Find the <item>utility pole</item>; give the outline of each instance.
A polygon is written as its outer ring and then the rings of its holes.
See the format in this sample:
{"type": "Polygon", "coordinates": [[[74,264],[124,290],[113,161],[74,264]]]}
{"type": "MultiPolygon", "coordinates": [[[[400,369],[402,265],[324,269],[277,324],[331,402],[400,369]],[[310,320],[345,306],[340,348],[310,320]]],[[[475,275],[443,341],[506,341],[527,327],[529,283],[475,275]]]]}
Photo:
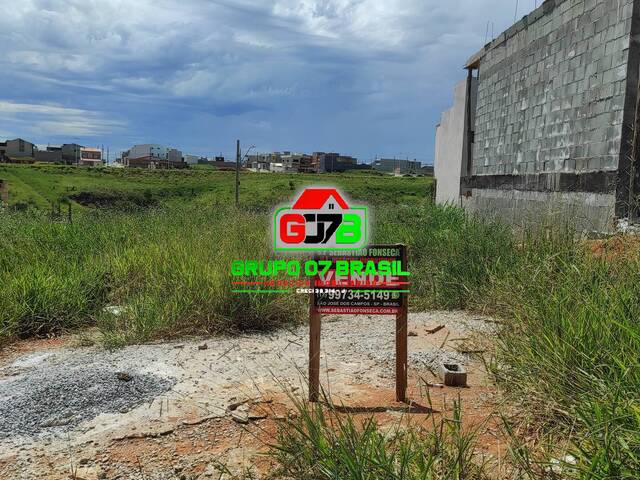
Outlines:
{"type": "Polygon", "coordinates": [[[236,207],[240,206],[239,205],[239,193],[240,181],[239,176],[241,156],[240,144],[240,140],[237,140],[236,159],[236,173],[235,186],[235,199],[236,207]]]}

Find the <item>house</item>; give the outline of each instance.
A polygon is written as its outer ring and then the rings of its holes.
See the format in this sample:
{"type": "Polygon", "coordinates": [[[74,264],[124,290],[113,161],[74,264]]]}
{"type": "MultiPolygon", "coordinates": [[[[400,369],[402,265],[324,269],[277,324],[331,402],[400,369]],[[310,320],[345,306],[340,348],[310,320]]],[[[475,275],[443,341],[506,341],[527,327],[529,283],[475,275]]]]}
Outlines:
{"type": "Polygon", "coordinates": [[[344,172],[350,170],[367,170],[371,168],[369,165],[359,164],[358,163],[356,158],[339,154],[334,152],[327,153],[323,152],[314,152],[312,155],[312,160],[311,164],[317,173],[321,173],[344,172]]]}
{"type": "Polygon", "coordinates": [[[38,148],[33,144],[21,138],[18,138],[13,140],[8,140],[5,142],[0,143],[0,154],[7,157],[19,159],[24,158],[34,158],[38,148]]]}
{"type": "Polygon", "coordinates": [[[206,157],[202,157],[194,155],[184,155],[183,158],[184,163],[190,165],[205,164],[209,161],[206,157]]]}
{"type": "Polygon", "coordinates": [[[376,171],[398,175],[413,174],[419,174],[422,167],[422,163],[415,160],[412,161],[408,159],[395,159],[397,158],[390,159],[380,158],[382,159],[377,159],[373,162],[372,167],[376,171]]]}
{"type": "Polygon", "coordinates": [[[247,159],[247,164],[248,168],[254,171],[259,172],[268,172],[272,171],[271,166],[272,163],[283,163],[281,158],[282,154],[278,152],[272,152],[274,153],[260,154],[250,155],[247,159]]]}
{"type": "Polygon", "coordinates": [[[301,153],[295,153],[287,152],[280,155],[280,163],[282,163],[284,172],[289,173],[301,173],[304,171],[308,171],[312,162],[312,156],[301,153]]]}
{"type": "Polygon", "coordinates": [[[81,155],[81,151],[84,146],[77,144],[73,143],[71,144],[62,144],[61,149],[62,161],[67,164],[76,165],[80,164],[81,155]]]}
{"type": "Polygon", "coordinates": [[[172,163],[180,163],[184,162],[182,152],[176,149],[172,149],[174,148],[168,150],[167,155],[167,160],[172,163]]]}
{"type": "Polygon", "coordinates": [[[350,170],[370,169],[370,166],[366,165],[359,165],[356,158],[339,154],[334,152],[329,153],[319,152],[314,152],[313,156],[314,158],[314,164],[319,172],[333,173],[334,172],[344,172],[350,170]]]}
{"type": "Polygon", "coordinates": [[[74,144],[64,144],[60,146],[47,146],[45,150],[38,150],[35,157],[36,162],[42,162],[73,165],[93,165],[102,163],[101,156],[101,150],[85,147],[81,145],[73,143],[74,144]]]}
{"type": "Polygon", "coordinates": [[[284,164],[280,162],[273,162],[269,164],[269,171],[273,172],[274,173],[286,173],[286,168],[284,164]]]}
{"type": "Polygon", "coordinates": [[[156,144],[142,144],[135,145],[129,150],[123,153],[122,161],[125,166],[140,168],[185,168],[187,165],[183,160],[181,151],[156,144]]]}
{"type": "Polygon", "coordinates": [[[38,162],[55,163],[59,164],[63,163],[62,156],[62,151],[61,147],[53,147],[49,146],[44,150],[38,150],[36,153],[35,160],[38,162]]]}
{"type": "Polygon", "coordinates": [[[255,172],[270,172],[270,154],[256,154],[254,155],[250,155],[247,160],[247,165],[249,169],[255,172]]]}
{"type": "Polygon", "coordinates": [[[102,152],[100,149],[87,147],[82,147],[80,153],[81,157],[78,165],[91,166],[101,166],[103,163],[102,156],[102,152]]]}

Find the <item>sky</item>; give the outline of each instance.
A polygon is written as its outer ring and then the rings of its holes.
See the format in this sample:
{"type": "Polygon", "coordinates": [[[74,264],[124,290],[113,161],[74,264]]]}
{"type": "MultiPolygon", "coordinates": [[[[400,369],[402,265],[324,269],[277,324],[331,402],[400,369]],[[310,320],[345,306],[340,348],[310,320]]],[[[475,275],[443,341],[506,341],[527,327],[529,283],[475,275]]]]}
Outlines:
{"type": "Polygon", "coordinates": [[[495,36],[535,7],[536,0],[519,0],[517,13],[514,0],[0,0],[0,139],[22,137],[39,145],[72,143],[109,148],[111,157],[137,143],[157,143],[181,149],[185,154],[233,156],[236,139],[260,152],[289,150],[298,152],[335,151],[354,156],[367,163],[376,157],[415,158],[425,163],[433,162],[435,131],[441,112],[451,105],[454,84],[465,77],[463,66],[467,58],[482,47],[493,29],[495,36]]]}

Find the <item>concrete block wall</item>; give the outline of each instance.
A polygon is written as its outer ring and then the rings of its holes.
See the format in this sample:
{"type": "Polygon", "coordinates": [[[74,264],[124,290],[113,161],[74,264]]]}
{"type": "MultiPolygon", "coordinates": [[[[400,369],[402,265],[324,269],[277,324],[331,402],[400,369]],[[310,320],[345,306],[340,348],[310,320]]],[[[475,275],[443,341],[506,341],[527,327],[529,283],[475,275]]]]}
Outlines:
{"type": "Polygon", "coordinates": [[[618,169],[626,88],[627,64],[633,0],[555,0],[553,8],[544,6],[511,29],[515,34],[487,52],[480,63],[478,100],[475,135],[473,175],[495,175],[569,171],[580,172],[618,169]]]}
{"type": "MultiPolygon", "coordinates": [[[[479,81],[473,152],[472,177],[468,185],[478,199],[476,207],[491,208],[487,199],[497,197],[491,189],[546,193],[577,191],[612,196],[603,204],[615,203],[616,187],[625,136],[624,132],[625,110],[629,105],[628,76],[629,52],[634,14],[634,0],[546,0],[543,5],[514,25],[472,58],[469,63],[478,67],[479,81]],[[602,176],[591,177],[594,172],[607,174],[603,183],[602,176]]],[[[606,207],[608,218],[594,218],[594,225],[613,222],[614,213],[606,207]]],[[[562,202],[561,196],[549,196],[562,202]]]]}

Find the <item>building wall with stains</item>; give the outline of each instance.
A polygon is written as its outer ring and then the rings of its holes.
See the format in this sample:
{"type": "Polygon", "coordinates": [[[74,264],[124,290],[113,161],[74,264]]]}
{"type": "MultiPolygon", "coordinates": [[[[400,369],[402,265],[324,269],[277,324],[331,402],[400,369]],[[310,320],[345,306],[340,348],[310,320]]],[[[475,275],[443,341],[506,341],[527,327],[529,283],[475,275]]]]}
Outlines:
{"type": "Polygon", "coordinates": [[[630,45],[637,54],[636,40],[638,0],[546,0],[543,5],[514,25],[470,59],[467,66],[478,71],[478,90],[471,174],[465,181],[472,196],[465,200],[466,207],[476,211],[512,218],[521,212],[544,215],[554,212],[564,218],[577,208],[582,219],[581,229],[611,230],[616,216],[624,216],[624,189],[630,178],[624,150],[629,138],[626,123],[632,122],[637,84],[637,61],[630,59],[630,45]]]}

